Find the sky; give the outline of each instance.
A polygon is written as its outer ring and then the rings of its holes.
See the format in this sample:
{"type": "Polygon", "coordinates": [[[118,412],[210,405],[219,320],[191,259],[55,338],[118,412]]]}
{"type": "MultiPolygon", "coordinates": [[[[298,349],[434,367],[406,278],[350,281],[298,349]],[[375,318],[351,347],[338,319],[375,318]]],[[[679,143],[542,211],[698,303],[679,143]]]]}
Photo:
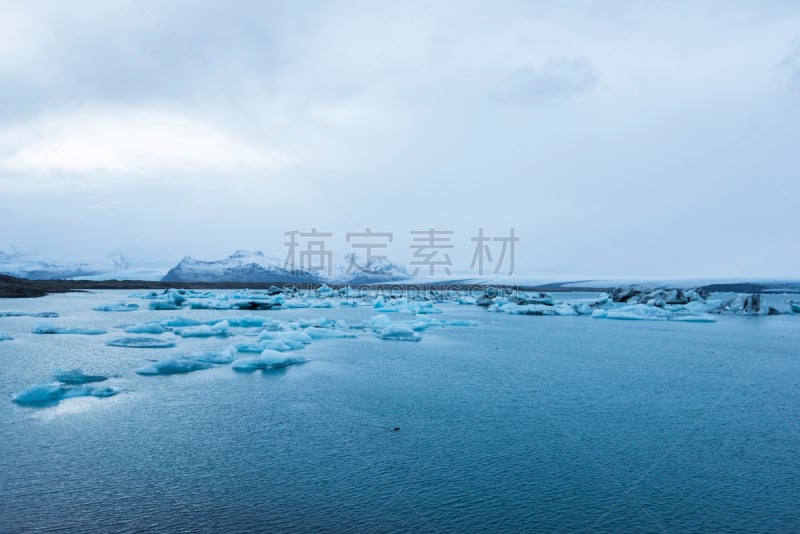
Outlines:
{"type": "MultiPolygon", "coordinates": [[[[450,230],[452,271],[469,272],[479,229],[488,237],[516,236],[514,274],[561,277],[799,277],[800,271],[800,3],[793,1],[464,1],[344,2],[6,0],[0,3],[0,247],[54,260],[89,260],[115,254],[173,264],[186,255],[211,261],[245,248],[284,258],[287,231],[333,233],[326,243],[337,261],[352,251],[346,232],[391,232],[392,244],[382,252],[401,264],[413,260],[412,230],[450,230]]],[[[500,242],[490,241],[496,263],[500,242]]]]}

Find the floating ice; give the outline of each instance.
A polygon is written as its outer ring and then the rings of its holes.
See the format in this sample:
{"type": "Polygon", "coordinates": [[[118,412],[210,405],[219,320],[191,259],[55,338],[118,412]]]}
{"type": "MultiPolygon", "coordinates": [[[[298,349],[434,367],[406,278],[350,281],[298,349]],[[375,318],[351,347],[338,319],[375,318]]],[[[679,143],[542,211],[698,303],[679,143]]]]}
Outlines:
{"type": "Polygon", "coordinates": [[[232,367],[235,371],[244,372],[251,372],[259,369],[264,370],[280,369],[292,365],[301,364],[309,361],[304,358],[292,357],[288,357],[279,352],[267,349],[263,351],[259,357],[250,357],[237,359],[232,363],[232,367]]]}
{"type": "Polygon", "coordinates": [[[761,294],[753,294],[749,295],[741,294],[733,298],[724,302],[714,311],[718,313],[725,313],[749,315],[776,315],[780,313],[773,307],[768,305],[764,302],[761,294]]]}
{"type": "Polygon", "coordinates": [[[790,303],[791,311],[794,313],[800,313],[800,302],[797,302],[793,301],[791,302],[790,303]]]}
{"type": "Polygon", "coordinates": [[[0,333],[0,341],[9,341],[14,339],[14,338],[6,334],[4,334],[0,333]]]}
{"type": "Polygon", "coordinates": [[[41,322],[36,325],[32,330],[32,333],[37,334],[69,334],[92,335],[99,335],[107,333],[107,331],[100,329],[93,329],[71,328],[58,327],[49,323],[41,322]]]}
{"type": "Polygon", "coordinates": [[[182,308],[182,306],[170,301],[156,300],[148,304],[149,310],[178,310],[182,308]]]}
{"type": "Polygon", "coordinates": [[[160,321],[160,325],[167,327],[179,327],[198,326],[204,324],[199,321],[194,319],[183,317],[174,317],[169,319],[160,321]]]}
{"type": "Polygon", "coordinates": [[[94,311],[109,312],[126,312],[135,311],[139,310],[139,305],[134,303],[119,302],[119,303],[107,305],[98,306],[93,308],[94,311]]]}
{"type": "Polygon", "coordinates": [[[228,322],[224,320],[212,325],[203,325],[181,328],[174,331],[175,334],[183,337],[225,337],[235,335],[229,331],[230,326],[228,322]]]}
{"type": "Polygon", "coordinates": [[[32,313],[34,312],[12,311],[0,311],[0,317],[25,317],[48,318],[54,318],[59,317],[59,314],[55,312],[40,312],[32,313]]]}
{"type": "Polygon", "coordinates": [[[161,334],[169,331],[158,322],[152,321],[150,322],[137,324],[126,326],[123,331],[127,333],[144,334],[161,334]]]}
{"type": "Polygon", "coordinates": [[[159,360],[151,364],[136,370],[136,373],[142,375],[155,375],[182,374],[211,368],[216,366],[214,364],[189,357],[171,357],[159,360]]]}
{"type": "Polygon", "coordinates": [[[86,396],[102,398],[116,395],[120,391],[111,387],[73,386],[68,386],[57,384],[40,384],[31,387],[16,395],[11,399],[16,403],[30,406],[50,404],[54,404],[64,399],[86,396]]]}
{"type": "Polygon", "coordinates": [[[356,333],[351,331],[318,327],[312,327],[304,331],[312,339],[324,339],[347,338],[353,338],[358,337],[356,333]]]}
{"type": "Polygon", "coordinates": [[[67,384],[83,384],[93,382],[105,381],[108,377],[101,375],[87,375],[79,368],[65,371],[60,369],[53,370],[52,376],[54,380],[67,384]]]}
{"type": "Polygon", "coordinates": [[[389,340],[408,341],[421,341],[421,336],[416,332],[407,326],[399,325],[390,325],[382,329],[380,333],[381,339],[389,340]]]}
{"type": "Polygon", "coordinates": [[[140,337],[127,337],[110,341],[106,345],[117,347],[144,348],[170,348],[175,347],[175,343],[167,341],[160,340],[156,338],[140,337]]]}
{"type": "Polygon", "coordinates": [[[666,320],[690,322],[716,322],[715,318],[705,314],[699,314],[693,313],[682,306],[678,306],[663,308],[655,306],[643,304],[633,304],[606,310],[595,310],[591,316],[595,318],[601,318],[623,320],[666,320]]]}
{"type": "Polygon", "coordinates": [[[207,300],[191,300],[189,303],[191,309],[202,309],[223,310],[227,310],[232,308],[232,304],[226,300],[211,299],[207,300]]]}

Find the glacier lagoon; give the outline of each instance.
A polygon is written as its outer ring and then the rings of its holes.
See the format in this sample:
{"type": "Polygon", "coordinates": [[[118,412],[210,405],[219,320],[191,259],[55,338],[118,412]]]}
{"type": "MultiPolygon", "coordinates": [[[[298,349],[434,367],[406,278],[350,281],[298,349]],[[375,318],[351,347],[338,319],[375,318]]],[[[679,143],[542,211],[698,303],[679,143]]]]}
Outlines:
{"type": "MultiPolygon", "coordinates": [[[[715,316],[716,322],[673,320],[614,321],[583,315],[542,317],[490,312],[480,306],[451,303],[401,305],[397,311],[349,298],[344,306],[323,298],[298,299],[284,309],[257,310],[186,308],[153,310],[125,290],[0,301],[0,309],[24,312],[0,317],[0,391],[0,530],[161,531],[307,531],[311,530],[430,531],[518,530],[571,531],[792,531],[800,524],[800,316],[715,316]],[[74,395],[33,406],[16,404],[11,398],[38,384],[50,384],[56,369],[82,369],[86,375],[107,377],[100,391],[114,390],[115,395],[74,395]],[[241,365],[204,363],[191,372],[153,376],[135,372],[166,359],[225,353],[238,345],[271,351],[264,356],[238,351],[241,365]],[[175,348],[109,347],[114,340],[135,336],[124,329],[157,323],[167,328],[134,328],[175,348]],[[59,328],[108,332],[92,335],[34,334],[41,311],[60,315],[46,320],[59,328]],[[245,365],[256,358],[277,363],[283,358],[305,362],[262,371],[245,365]],[[118,302],[139,302],[139,310],[93,311],[118,302]],[[208,337],[178,336],[175,329],[199,328],[208,337]],[[395,332],[422,339],[410,344],[381,334],[395,332]]],[[[595,302],[597,294],[575,295],[569,299],[595,302]]]]}

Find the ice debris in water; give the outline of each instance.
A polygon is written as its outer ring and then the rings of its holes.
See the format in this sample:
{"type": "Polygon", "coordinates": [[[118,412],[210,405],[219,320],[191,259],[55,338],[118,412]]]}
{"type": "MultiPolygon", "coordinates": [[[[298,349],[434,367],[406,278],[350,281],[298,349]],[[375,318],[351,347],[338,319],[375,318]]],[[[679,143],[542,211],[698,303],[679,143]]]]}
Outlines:
{"type": "Polygon", "coordinates": [[[249,357],[237,359],[232,363],[232,367],[235,371],[244,372],[249,372],[257,370],[268,370],[277,369],[293,365],[305,363],[308,359],[297,357],[289,357],[277,351],[267,349],[262,351],[259,357],[249,357]]]}
{"type": "Polygon", "coordinates": [[[212,325],[205,325],[193,326],[176,329],[174,333],[182,337],[225,337],[235,335],[229,330],[230,326],[228,321],[224,320],[212,325]]]}
{"type": "Polygon", "coordinates": [[[666,320],[690,322],[716,322],[715,318],[706,314],[696,314],[683,307],[669,308],[664,308],[643,304],[632,304],[626,306],[604,310],[598,309],[593,312],[592,317],[596,318],[600,318],[624,320],[666,320]]]}
{"type": "Polygon", "coordinates": [[[57,384],[39,384],[29,388],[14,396],[12,400],[18,404],[31,406],[40,405],[55,404],[64,399],[87,396],[100,398],[113,396],[120,392],[116,388],[110,387],[76,386],[57,384]]]}
{"type": "Polygon", "coordinates": [[[0,333],[0,341],[6,341],[13,340],[14,338],[6,334],[0,333]]]}
{"type": "Polygon", "coordinates": [[[141,375],[155,375],[182,374],[214,367],[214,364],[204,362],[188,357],[171,357],[159,360],[151,364],[138,369],[134,372],[141,375]]]}
{"type": "Polygon", "coordinates": [[[107,343],[107,345],[117,347],[146,348],[170,348],[175,347],[175,343],[154,338],[142,337],[127,337],[113,340],[107,343]]]}
{"type": "Polygon", "coordinates": [[[37,334],[69,334],[92,335],[99,335],[107,333],[107,331],[100,329],[67,328],[62,327],[58,327],[49,323],[44,322],[40,322],[32,328],[32,333],[37,334]]]}
{"type": "Polygon", "coordinates": [[[153,375],[182,374],[215,367],[219,364],[228,364],[235,360],[235,350],[231,347],[226,349],[218,351],[206,351],[194,354],[182,355],[178,355],[162,359],[136,370],[136,373],[143,375],[153,375]]]}
{"type": "Polygon", "coordinates": [[[169,330],[156,321],[151,321],[149,322],[129,325],[124,328],[124,332],[138,334],[161,334],[166,332],[169,330]]]}
{"type": "Polygon", "coordinates": [[[67,384],[83,384],[93,382],[105,381],[108,377],[101,375],[87,375],[79,368],[68,370],[55,369],[52,374],[52,378],[57,381],[67,384]]]}
{"type": "Polygon", "coordinates": [[[135,311],[139,310],[139,304],[120,302],[115,304],[105,305],[98,306],[93,308],[94,311],[109,312],[126,312],[135,311]]]}
{"type": "Polygon", "coordinates": [[[409,327],[402,325],[390,325],[383,328],[380,333],[380,338],[386,340],[413,341],[420,341],[421,337],[419,334],[409,327]]]}
{"type": "Polygon", "coordinates": [[[59,314],[55,312],[36,312],[10,311],[0,311],[0,317],[25,317],[48,318],[54,318],[59,317],[59,314]]]}

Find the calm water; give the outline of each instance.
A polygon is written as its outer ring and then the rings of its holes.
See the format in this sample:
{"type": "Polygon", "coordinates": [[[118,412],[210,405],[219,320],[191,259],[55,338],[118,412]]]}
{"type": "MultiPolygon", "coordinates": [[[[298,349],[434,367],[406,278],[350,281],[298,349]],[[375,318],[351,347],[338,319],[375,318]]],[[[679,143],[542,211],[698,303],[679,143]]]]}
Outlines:
{"type": "MultiPolygon", "coordinates": [[[[173,316],[179,312],[102,313],[89,311],[95,305],[116,302],[129,292],[61,296],[20,301],[0,299],[0,309],[59,311],[58,325],[109,328],[105,336],[31,335],[34,318],[0,318],[0,331],[17,339],[0,342],[0,531],[390,531],[777,531],[800,531],[800,317],[724,318],[713,324],[611,321],[580,317],[525,317],[494,314],[472,306],[443,305],[443,318],[477,319],[479,327],[429,329],[419,343],[383,341],[366,332],[354,339],[316,341],[301,352],[313,361],[281,372],[237,374],[227,366],[185,375],[146,377],[133,373],[148,360],[187,350],[221,347],[253,340],[241,335],[228,340],[179,340],[178,349],[147,350],[106,347],[104,342],[123,335],[114,325],[173,316]],[[10,396],[47,379],[55,366],[117,376],[105,383],[125,390],[115,397],[70,399],[48,408],[24,408],[11,403],[10,396]]],[[[376,314],[371,308],[261,312],[284,320],[324,316],[358,322],[376,314]]],[[[205,320],[242,312],[186,310],[178,314],[205,320]]]]}

